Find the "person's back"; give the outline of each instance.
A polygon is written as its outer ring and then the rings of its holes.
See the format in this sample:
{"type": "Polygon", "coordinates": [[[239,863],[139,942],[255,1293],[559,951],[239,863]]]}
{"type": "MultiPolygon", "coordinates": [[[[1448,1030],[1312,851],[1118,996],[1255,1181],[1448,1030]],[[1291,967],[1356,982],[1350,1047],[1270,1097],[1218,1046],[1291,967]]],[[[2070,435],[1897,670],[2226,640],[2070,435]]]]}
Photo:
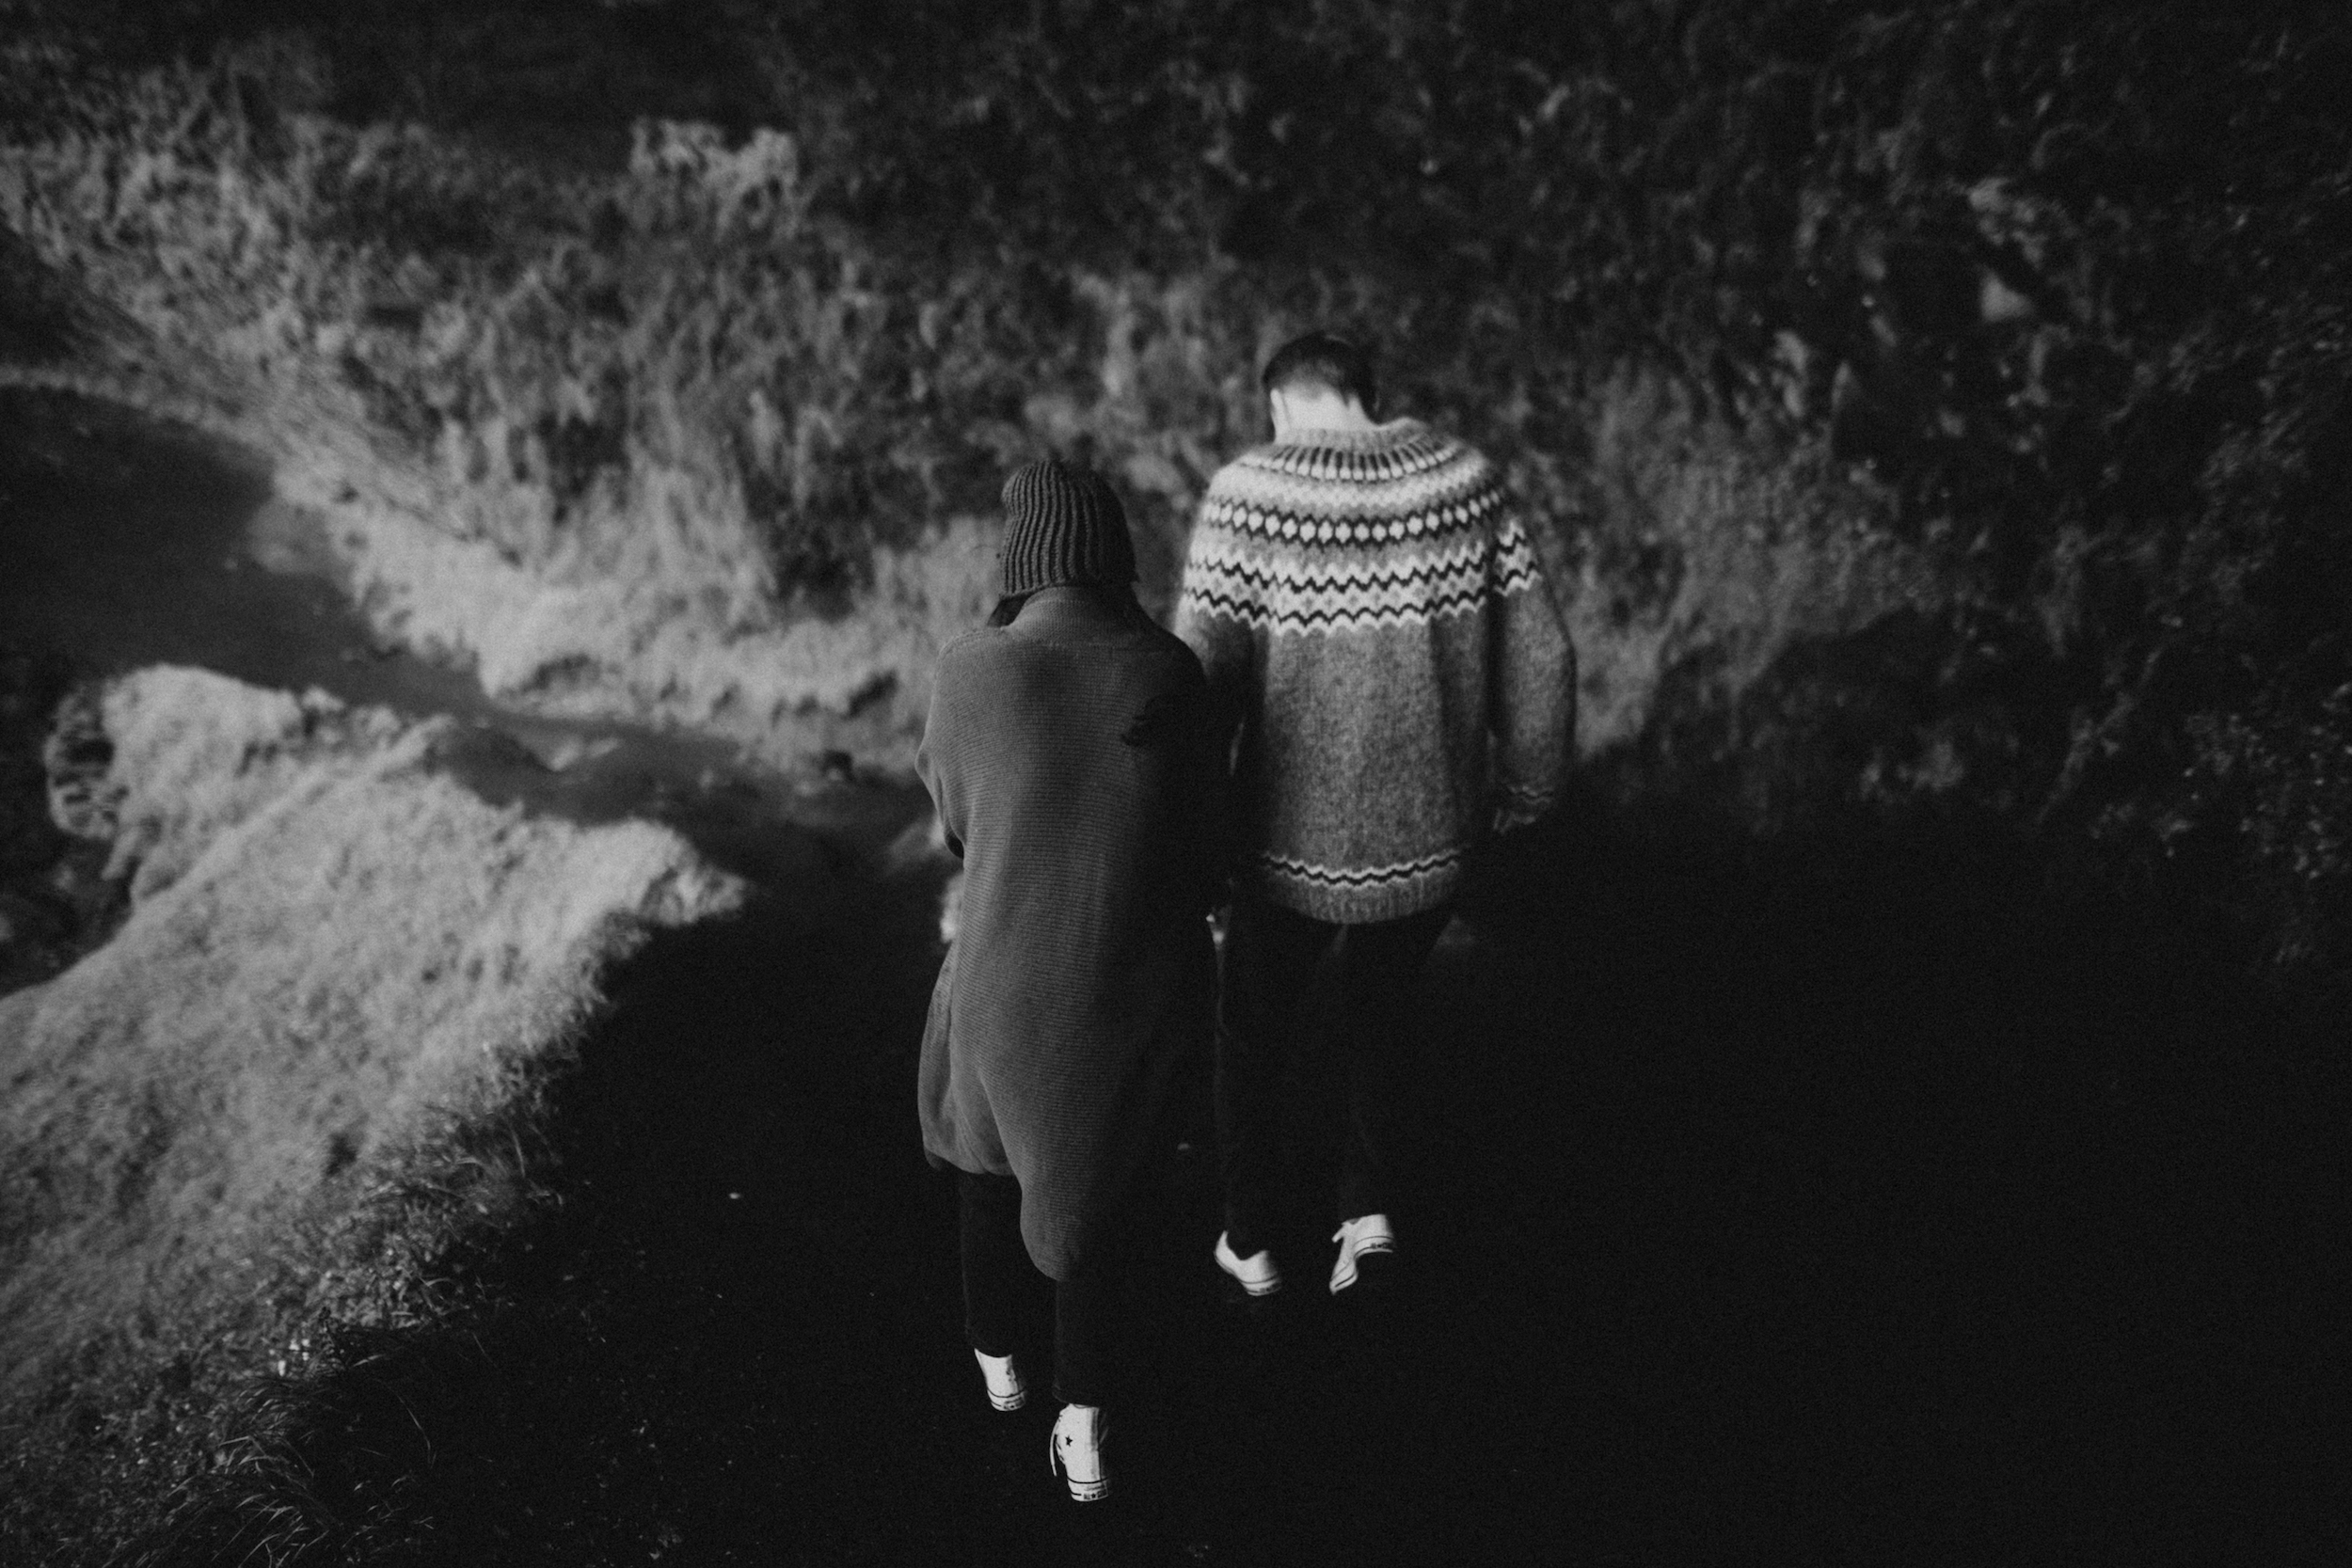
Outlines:
{"type": "Polygon", "coordinates": [[[1052,1227],[1076,1225],[1089,1204],[1059,1199],[1062,1181],[1104,1180],[1105,1149],[1045,1169],[1027,1144],[1038,1135],[1017,1105],[1109,1138],[1115,1120],[1100,1103],[1127,1086],[1101,1067],[1106,1042],[1129,1037],[1139,1006],[1178,982],[1171,966],[1195,959],[1200,924],[1204,772],[1197,717],[1203,681],[1190,650],[1139,614],[1117,614],[1082,602],[1030,606],[1013,626],[970,632],[943,653],[919,767],[965,869],[953,997],[957,1028],[974,1042],[1006,1042],[974,1062],[987,1070],[923,1085],[927,1107],[939,1096],[937,1125],[952,1138],[934,1151],[967,1169],[1009,1167],[1031,1196],[1023,1228],[1049,1274],[1078,1246],[1052,1227]]]}
{"type": "Polygon", "coordinates": [[[1233,800],[1240,847],[1219,1008],[1216,1089],[1228,1221],[1213,1256],[1249,1295],[1271,1294],[1281,1282],[1269,1248],[1271,1185],[1282,1137],[1277,1085],[1286,1070],[1303,1070],[1297,1006],[1318,960],[1337,946],[1348,1120],[1338,1173],[1335,1293],[1357,1283],[1361,1260],[1394,1253],[1391,1112],[1409,1057],[1412,993],[1477,844],[1489,831],[1532,821],[1554,802],[1567,764],[1574,703],[1573,657],[1531,543],[1485,457],[1411,419],[1377,422],[1370,356],[1352,342],[1316,332],[1283,345],[1263,372],[1275,438],[1230,462],[1212,479],[1188,550],[1176,629],[1200,653],[1217,708],[1239,729],[1233,800]]]}
{"type": "Polygon", "coordinates": [[[1566,646],[1529,541],[1483,455],[1409,418],[1362,428],[1298,430],[1243,454],[1214,477],[1190,551],[1177,624],[1241,721],[1236,798],[1245,815],[1246,879],[1272,902],[1319,920],[1352,924],[1398,918],[1449,898],[1495,803],[1530,819],[1549,805],[1565,748],[1566,646]],[[1488,729],[1498,732],[1490,773],[1488,729]]]}
{"type": "Polygon", "coordinates": [[[917,1112],[927,1156],[956,1170],[967,1334],[993,1405],[1012,1411],[1027,1397],[1018,1360],[1023,1297],[1040,1271],[1055,1282],[1054,1389],[1065,1406],[1053,1433],[1054,1460],[1081,1501],[1106,1495],[1104,1401],[1111,1395],[1126,1204],[1179,1057],[1202,1033],[1215,960],[1204,919],[1213,764],[1200,666],[1186,645],[1151,623],[1133,599],[1134,558],[1121,506],[1101,476],[1050,460],[1023,467],[1008,481],[999,603],[989,628],[960,638],[942,654],[918,765],[947,841],[966,866],[960,927],[935,986],[917,1073],[917,1112]]]}

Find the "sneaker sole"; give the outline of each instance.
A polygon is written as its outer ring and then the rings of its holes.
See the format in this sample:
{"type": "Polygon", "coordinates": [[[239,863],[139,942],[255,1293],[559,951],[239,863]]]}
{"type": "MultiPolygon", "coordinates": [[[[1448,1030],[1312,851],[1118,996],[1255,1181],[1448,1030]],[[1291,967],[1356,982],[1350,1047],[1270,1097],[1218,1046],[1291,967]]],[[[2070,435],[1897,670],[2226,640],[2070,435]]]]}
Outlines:
{"type": "Polygon", "coordinates": [[[1253,1299],[1260,1299],[1279,1292],[1281,1287],[1279,1276],[1268,1280],[1252,1282],[1235,1270],[1217,1250],[1213,1250],[1212,1257],[1217,1267],[1241,1289],[1246,1295],[1253,1299]]]}

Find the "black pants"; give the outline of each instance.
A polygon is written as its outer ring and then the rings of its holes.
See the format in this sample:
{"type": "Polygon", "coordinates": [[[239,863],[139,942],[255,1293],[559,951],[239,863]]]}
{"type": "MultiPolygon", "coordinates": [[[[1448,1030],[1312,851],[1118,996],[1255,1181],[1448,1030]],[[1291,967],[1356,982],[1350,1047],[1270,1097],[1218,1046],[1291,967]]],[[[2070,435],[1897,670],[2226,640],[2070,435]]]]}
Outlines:
{"type": "Polygon", "coordinates": [[[1396,1082],[1412,1041],[1411,1008],[1421,972],[1452,912],[1446,906],[1390,922],[1343,927],[1311,919],[1244,895],[1235,899],[1227,934],[1216,1035],[1215,1097],[1231,1245],[1245,1258],[1263,1245],[1271,1186],[1283,1138],[1276,1101],[1285,1069],[1309,1065],[1303,998],[1316,965],[1335,938],[1346,934],[1339,958],[1341,1024],[1336,1070],[1343,1076],[1345,1117],[1337,1180],[1338,1218],[1388,1212],[1396,1082]]]}
{"type": "MultiPolygon", "coordinates": [[[[958,1172],[960,1237],[968,1342],[977,1351],[990,1355],[1011,1354],[1022,1338],[1022,1319],[1044,1278],[1032,1265],[1019,1230],[1021,1191],[1015,1178],[958,1172]]],[[[1104,1404],[1118,1325],[1118,1269],[1109,1259],[1092,1259],[1070,1279],[1054,1282],[1055,1322],[1054,1395],[1061,1403],[1104,1404]]]]}

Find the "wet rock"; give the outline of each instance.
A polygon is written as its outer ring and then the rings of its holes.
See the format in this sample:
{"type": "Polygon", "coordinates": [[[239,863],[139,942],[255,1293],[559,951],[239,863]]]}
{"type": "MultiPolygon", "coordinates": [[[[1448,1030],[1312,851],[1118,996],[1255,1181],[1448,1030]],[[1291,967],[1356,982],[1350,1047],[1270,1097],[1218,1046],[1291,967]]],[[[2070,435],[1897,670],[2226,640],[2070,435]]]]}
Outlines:
{"type": "Polygon", "coordinates": [[[106,732],[100,692],[94,687],[76,688],[58,705],[41,751],[50,820],[62,832],[77,838],[107,843],[117,835],[122,790],[109,776],[116,750],[106,732]]]}

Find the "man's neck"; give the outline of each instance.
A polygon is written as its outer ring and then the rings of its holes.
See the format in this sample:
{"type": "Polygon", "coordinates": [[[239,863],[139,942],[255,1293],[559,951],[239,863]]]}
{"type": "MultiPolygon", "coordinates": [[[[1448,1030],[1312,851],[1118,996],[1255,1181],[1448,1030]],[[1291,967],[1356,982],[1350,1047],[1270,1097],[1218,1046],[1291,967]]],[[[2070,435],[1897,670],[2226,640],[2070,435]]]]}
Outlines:
{"type": "Polygon", "coordinates": [[[1369,432],[1379,427],[1359,400],[1327,388],[1305,387],[1279,388],[1269,394],[1269,409],[1276,441],[1287,441],[1307,431],[1369,432]]]}

